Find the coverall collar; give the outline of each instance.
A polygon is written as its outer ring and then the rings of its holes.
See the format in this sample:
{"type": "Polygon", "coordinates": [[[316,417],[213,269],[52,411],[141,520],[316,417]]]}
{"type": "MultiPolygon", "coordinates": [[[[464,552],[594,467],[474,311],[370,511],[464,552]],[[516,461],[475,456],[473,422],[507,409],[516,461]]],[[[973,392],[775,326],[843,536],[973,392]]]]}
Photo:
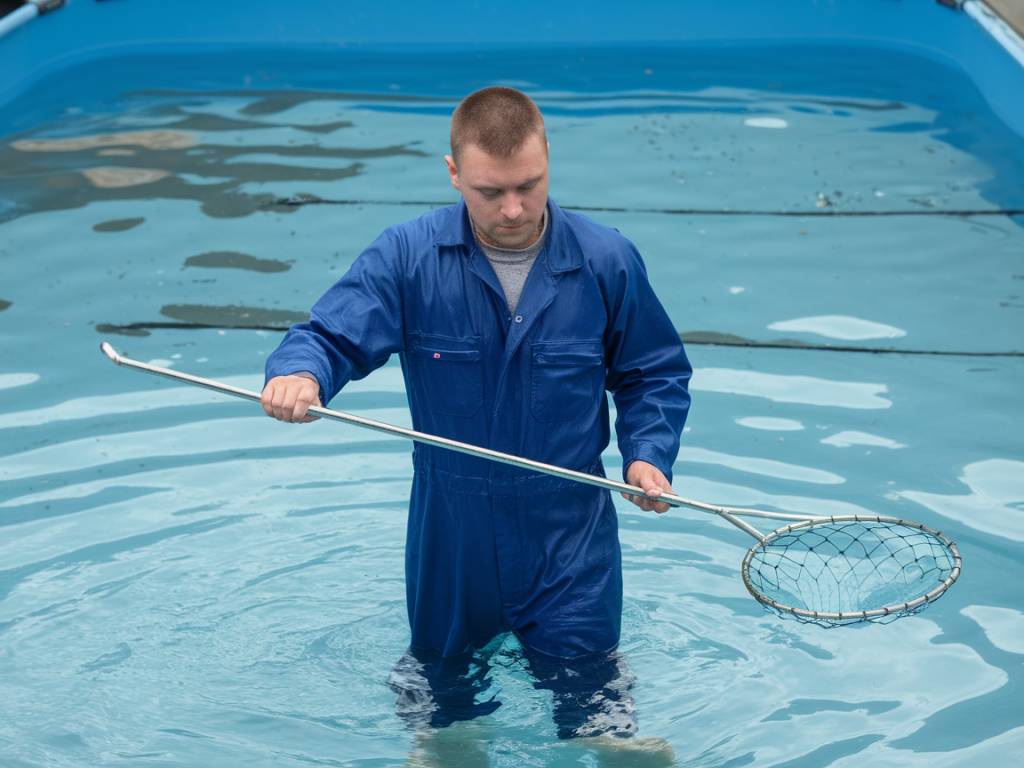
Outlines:
{"type": "MultiPolygon", "coordinates": [[[[549,271],[553,273],[565,272],[580,268],[583,262],[582,251],[565,214],[559,206],[549,197],[547,203],[548,212],[550,219],[549,246],[546,250],[546,264],[549,271]]],[[[440,246],[465,246],[467,254],[471,253],[476,242],[468,212],[464,200],[460,200],[459,204],[451,208],[451,212],[437,232],[436,243],[440,246]]]]}

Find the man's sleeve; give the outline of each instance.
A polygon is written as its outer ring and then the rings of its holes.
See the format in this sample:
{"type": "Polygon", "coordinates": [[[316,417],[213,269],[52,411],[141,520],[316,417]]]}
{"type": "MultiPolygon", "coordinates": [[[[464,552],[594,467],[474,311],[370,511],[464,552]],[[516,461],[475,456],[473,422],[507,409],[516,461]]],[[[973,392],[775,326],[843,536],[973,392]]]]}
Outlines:
{"type": "Polygon", "coordinates": [[[690,405],[688,386],[692,371],[680,337],[649,283],[642,260],[637,250],[630,245],[608,287],[609,320],[605,341],[608,369],[607,388],[612,392],[617,411],[615,426],[623,464],[624,478],[632,461],[643,460],[659,468],[670,482],[682,432],[690,405]]]}
{"type": "Polygon", "coordinates": [[[321,401],[325,406],[350,380],[362,378],[386,362],[392,353],[400,351],[403,346],[402,294],[397,274],[401,257],[399,237],[388,229],[360,255],[344,276],[321,297],[312,308],[309,321],[293,326],[266,362],[266,381],[277,376],[307,372],[313,375],[319,384],[321,401]]]}

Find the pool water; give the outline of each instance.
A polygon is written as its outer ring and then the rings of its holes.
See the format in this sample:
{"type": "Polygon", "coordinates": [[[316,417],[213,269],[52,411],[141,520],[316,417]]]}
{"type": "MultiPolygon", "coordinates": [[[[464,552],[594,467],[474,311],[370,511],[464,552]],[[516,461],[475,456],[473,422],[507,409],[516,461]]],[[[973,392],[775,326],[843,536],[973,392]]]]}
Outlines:
{"type": "MultiPolygon", "coordinates": [[[[296,53],[269,49],[236,56],[100,60],[45,83],[0,114],[0,585],[0,764],[6,765],[401,766],[416,744],[395,713],[387,676],[408,645],[403,576],[405,509],[411,482],[410,444],[339,424],[285,425],[267,420],[255,406],[115,368],[97,350],[103,339],[135,358],[258,390],[265,356],[383,227],[456,199],[444,171],[448,117],[461,95],[492,82],[525,88],[548,118],[554,199],[618,228],[635,242],[694,362],[693,404],[674,485],[685,496],[726,504],[813,513],[877,513],[916,519],[951,536],[965,557],[962,581],[923,614],[886,625],[826,630],[776,618],[746,595],[738,569],[749,540],[725,523],[685,510],[654,517],[618,500],[625,580],[622,656],[630,668],[641,735],[667,740],[681,766],[1012,765],[1024,749],[1024,593],[1017,578],[1024,553],[1024,403],[1024,140],[1001,125],[963,75],[941,63],[882,48],[635,48],[296,53]]],[[[492,714],[443,734],[470,765],[596,765],[599,753],[557,740],[549,692],[537,689],[513,640],[494,655],[489,693],[504,703],[492,714]]],[[[396,361],[347,388],[331,405],[384,421],[410,424],[400,371],[396,361]]],[[[613,443],[604,458],[612,475],[622,466],[613,443]]]]}

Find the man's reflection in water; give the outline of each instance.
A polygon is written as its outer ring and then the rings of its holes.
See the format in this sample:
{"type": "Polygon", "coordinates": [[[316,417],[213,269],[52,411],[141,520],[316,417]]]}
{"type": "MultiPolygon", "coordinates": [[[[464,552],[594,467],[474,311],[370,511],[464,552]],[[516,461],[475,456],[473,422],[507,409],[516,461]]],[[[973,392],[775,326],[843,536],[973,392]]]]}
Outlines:
{"type": "Polygon", "coordinates": [[[410,764],[426,766],[488,766],[487,743],[481,725],[447,729],[454,723],[464,723],[492,713],[501,706],[500,691],[492,688],[491,667],[496,663],[503,666],[520,665],[531,673],[535,689],[552,691],[553,715],[558,737],[564,746],[594,750],[601,766],[668,766],[675,765],[670,745],[661,739],[637,738],[637,723],[631,690],[635,679],[622,654],[617,651],[574,659],[560,659],[526,649],[505,650],[496,655],[503,637],[485,648],[462,656],[445,658],[411,649],[395,665],[387,683],[397,695],[396,712],[418,736],[410,764]]]}

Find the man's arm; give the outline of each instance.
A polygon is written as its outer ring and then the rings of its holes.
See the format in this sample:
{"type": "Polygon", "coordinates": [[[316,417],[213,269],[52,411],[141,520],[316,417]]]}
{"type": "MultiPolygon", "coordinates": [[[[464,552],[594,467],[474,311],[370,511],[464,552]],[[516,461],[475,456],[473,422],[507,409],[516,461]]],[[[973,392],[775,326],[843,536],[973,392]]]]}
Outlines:
{"type": "MultiPolygon", "coordinates": [[[[605,342],[608,366],[607,387],[612,393],[617,408],[616,433],[623,460],[623,474],[626,482],[641,487],[650,495],[671,491],[672,467],[678,452],[680,438],[690,405],[688,386],[692,370],[677,332],[651,286],[639,254],[631,245],[609,287],[609,322],[605,342]]],[[[666,511],[669,505],[635,497],[631,501],[646,510],[666,511]]]]}
{"type": "Polygon", "coordinates": [[[312,421],[305,413],[310,405],[328,403],[349,380],[362,378],[385,363],[391,354],[401,350],[404,344],[401,293],[397,265],[400,261],[400,244],[397,236],[390,229],[379,237],[353,264],[346,274],[319,299],[312,309],[309,321],[292,327],[266,362],[266,383],[261,401],[267,415],[287,421],[298,422],[312,421]]]}

